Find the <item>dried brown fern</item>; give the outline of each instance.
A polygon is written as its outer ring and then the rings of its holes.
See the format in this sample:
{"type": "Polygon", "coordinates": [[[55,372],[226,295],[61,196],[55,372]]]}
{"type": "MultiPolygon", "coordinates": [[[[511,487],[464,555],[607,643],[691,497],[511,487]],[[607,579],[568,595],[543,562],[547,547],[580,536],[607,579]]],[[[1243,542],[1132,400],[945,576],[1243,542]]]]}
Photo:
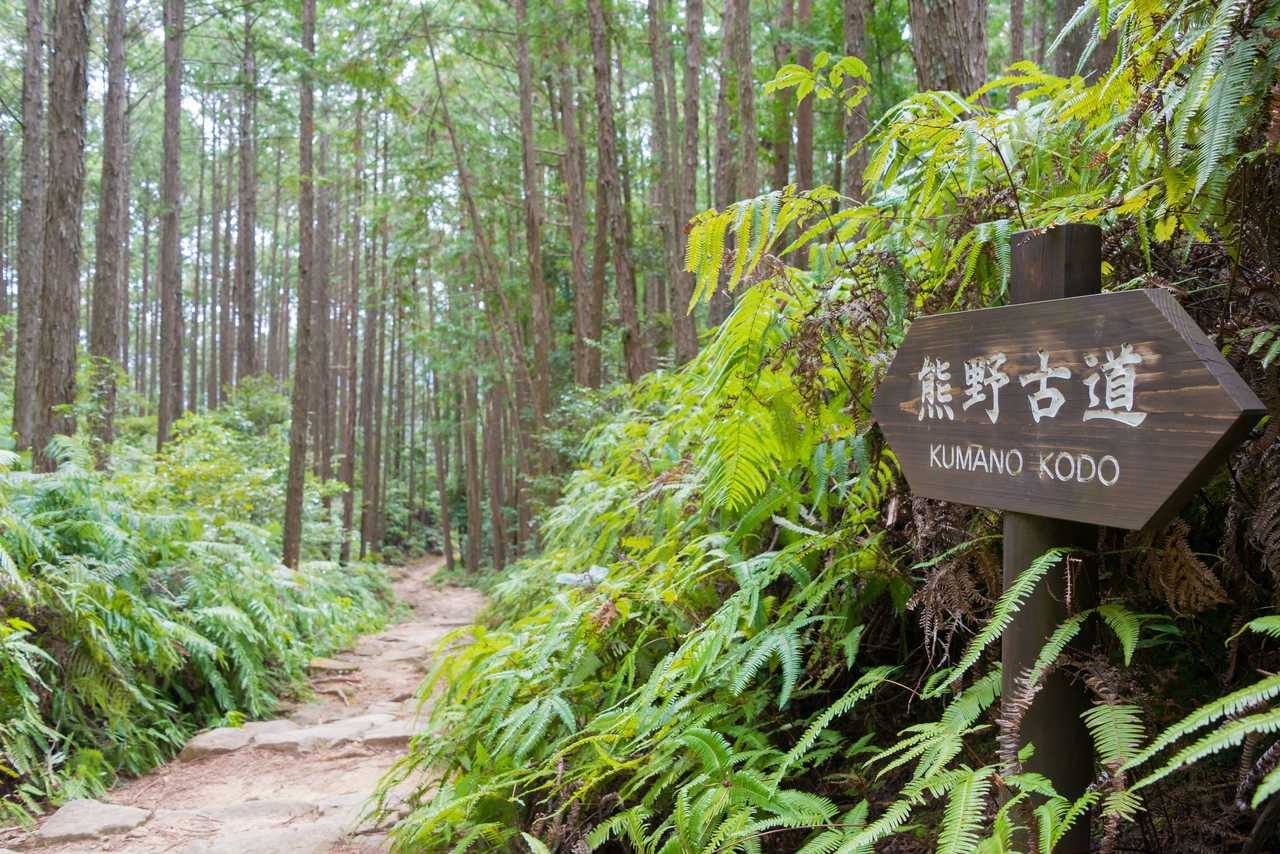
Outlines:
{"type": "Polygon", "coordinates": [[[1183,519],[1174,519],[1163,531],[1154,534],[1145,532],[1130,536],[1130,546],[1140,549],[1140,555],[1136,562],[1139,577],[1148,589],[1167,604],[1171,610],[1180,615],[1195,614],[1228,601],[1228,597],[1220,581],[1202,560],[1195,554],[1187,540],[1190,528],[1183,519]]]}

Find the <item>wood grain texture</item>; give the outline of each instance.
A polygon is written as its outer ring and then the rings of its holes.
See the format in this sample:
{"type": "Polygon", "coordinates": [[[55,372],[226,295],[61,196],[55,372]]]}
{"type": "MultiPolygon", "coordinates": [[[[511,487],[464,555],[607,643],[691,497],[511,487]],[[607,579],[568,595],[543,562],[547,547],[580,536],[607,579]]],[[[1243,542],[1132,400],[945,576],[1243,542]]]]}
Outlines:
{"type": "MultiPolygon", "coordinates": [[[[876,394],[873,410],[915,493],[950,501],[1133,530],[1168,519],[1265,412],[1263,405],[1169,293],[1156,290],[1139,290],[1059,299],[917,319],[876,394]],[[1116,407],[1116,412],[1146,415],[1138,426],[1096,417],[1086,421],[1084,413],[1106,407],[1104,376],[1093,386],[1102,405],[1092,407],[1086,380],[1126,344],[1142,361],[1134,366],[1132,408],[1116,407]],[[999,414],[994,424],[986,413],[992,397],[967,409],[965,361],[1004,353],[1007,384],[999,388],[999,414]],[[1068,368],[1071,377],[1050,379],[1047,387],[1061,392],[1063,401],[1055,416],[1035,419],[1028,395],[1040,388],[1037,380],[1024,388],[1019,378],[1040,368],[1040,351],[1047,353],[1049,366],[1068,368]],[[949,363],[951,415],[924,405],[919,374],[927,359],[949,363]],[[1008,464],[1002,474],[993,471],[996,456],[1008,464]],[[1013,475],[1014,452],[1021,456],[1020,471],[1013,475]],[[980,451],[986,465],[973,464],[980,451]],[[1085,357],[1098,359],[1092,368],[1085,357]]],[[[1040,251],[1068,251],[1071,233],[1066,231],[1057,250],[1051,240],[1040,251]]]]}

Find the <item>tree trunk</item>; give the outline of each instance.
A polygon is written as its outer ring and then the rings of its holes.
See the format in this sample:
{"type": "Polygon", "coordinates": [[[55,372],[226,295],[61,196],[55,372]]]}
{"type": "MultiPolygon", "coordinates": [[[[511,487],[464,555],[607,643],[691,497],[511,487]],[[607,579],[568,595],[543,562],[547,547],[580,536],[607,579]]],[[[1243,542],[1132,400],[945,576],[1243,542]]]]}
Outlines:
{"type": "Polygon", "coordinates": [[[198,381],[201,358],[200,344],[204,334],[201,315],[204,308],[202,289],[202,280],[205,267],[202,242],[205,199],[205,171],[206,103],[203,95],[200,100],[201,106],[201,122],[198,151],[198,158],[196,230],[196,257],[194,261],[194,287],[192,297],[192,316],[190,333],[187,340],[189,373],[186,388],[190,410],[197,411],[200,405],[201,387],[198,381]]]}
{"type": "MultiPolygon", "coordinates": [[[[672,289],[683,274],[681,247],[682,222],[676,188],[679,170],[675,137],[678,129],[673,115],[674,97],[674,75],[669,22],[666,0],[648,0],[647,9],[654,89],[653,125],[658,168],[656,205],[666,258],[665,284],[672,289]]],[[[695,356],[697,351],[696,330],[686,305],[676,299],[670,308],[673,346],[676,363],[683,364],[695,356]]],[[[663,300],[654,300],[654,306],[661,311],[663,300]]]]}
{"type": "Polygon", "coordinates": [[[257,194],[256,153],[254,126],[256,107],[256,73],[252,39],[252,21],[247,3],[243,12],[243,44],[241,74],[241,95],[239,125],[239,184],[238,191],[236,289],[238,316],[237,333],[236,384],[259,372],[255,334],[256,216],[257,194]]]}
{"type": "MultiPolygon", "coordinates": [[[[736,147],[732,138],[732,113],[729,94],[734,87],[735,71],[733,64],[736,0],[725,0],[721,29],[719,76],[715,116],[714,179],[714,206],[722,211],[737,199],[735,156],[736,147]]],[[[727,316],[731,307],[731,298],[721,282],[717,282],[709,298],[707,323],[711,326],[718,326],[727,316]]]]}
{"type": "Polygon", "coordinates": [[[121,250],[123,245],[121,205],[123,198],[122,166],[125,156],[123,130],[125,57],[124,34],[124,0],[109,0],[107,35],[108,80],[104,108],[100,188],[100,197],[95,235],[95,257],[90,340],[93,436],[92,443],[96,468],[106,468],[109,461],[109,447],[112,441],[116,392],[118,309],[121,250]]]}
{"type": "Polygon", "coordinates": [[[85,138],[89,36],[87,26],[88,0],[59,0],[55,10],[53,40],[57,48],[53,55],[50,72],[48,142],[49,185],[45,211],[43,281],[39,316],[41,320],[37,368],[37,409],[34,434],[33,470],[47,472],[55,470],[58,461],[46,452],[49,441],[56,435],[74,435],[76,417],[69,411],[76,398],[76,346],[79,335],[81,239],[80,231],[85,169],[85,138]]]}
{"type": "Polygon", "coordinates": [[[735,5],[734,20],[735,24],[733,58],[737,73],[737,88],[739,115],[739,139],[741,147],[741,154],[737,179],[739,194],[745,198],[755,197],[759,191],[758,138],[752,56],[752,28],[750,0],[731,0],[735,5]]]}
{"type": "MultiPolygon", "coordinates": [[[[290,446],[283,539],[283,562],[292,569],[297,567],[300,555],[307,444],[308,377],[312,345],[311,312],[300,309],[298,313],[297,363],[296,378],[292,392],[289,442],[290,446]]],[[[311,64],[315,57],[315,28],[316,0],[302,0],[302,45],[305,55],[301,74],[299,152],[299,279],[300,307],[312,295],[311,275],[314,234],[314,184],[312,170],[312,145],[314,133],[314,100],[311,64]]]]}
{"type": "MultiPolygon", "coordinates": [[[[843,115],[844,147],[841,157],[847,156],[849,161],[845,164],[843,185],[839,189],[847,198],[859,201],[863,199],[862,177],[867,165],[868,157],[865,147],[861,146],[850,155],[849,150],[859,143],[869,131],[869,121],[867,104],[865,99],[851,111],[845,111],[843,115]]],[[[843,0],[843,21],[844,51],[846,55],[866,59],[866,12],[867,0],[843,0]]]]}
{"type": "MultiPolygon", "coordinates": [[[[314,448],[313,467],[316,476],[321,482],[331,478],[332,400],[329,315],[330,309],[329,285],[331,261],[332,203],[330,186],[327,180],[329,139],[323,132],[320,137],[315,192],[316,217],[311,294],[308,303],[313,315],[311,321],[313,356],[309,380],[313,400],[310,410],[310,433],[314,448]]],[[[240,343],[244,343],[242,316],[240,343]]]]}
{"type": "Polygon", "coordinates": [[[986,29],[988,6],[987,0],[909,0],[910,27],[913,36],[911,42],[918,88],[922,91],[933,90],[949,90],[966,97],[982,86],[986,76],[987,52],[986,29]]]}
{"type": "Polygon", "coordinates": [[[610,53],[606,36],[606,26],[601,0],[588,0],[589,25],[593,57],[595,96],[597,111],[597,180],[603,183],[609,230],[613,245],[613,260],[618,303],[622,326],[624,363],[629,381],[635,382],[652,368],[640,325],[636,299],[636,278],[626,226],[626,214],[619,171],[614,109],[611,88],[610,53]]]}
{"type": "Polygon", "coordinates": [[[18,276],[18,308],[15,359],[13,428],[16,435],[16,448],[24,450],[31,448],[35,427],[37,349],[40,339],[39,323],[44,260],[43,253],[46,195],[46,170],[44,98],[44,39],[43,0],[26,0],[26,27],[22,84],[22,107],[21,202],[17,254],[18,276]]]}
{"type": "Polygon", "coordinates": [[[481,558],[481,536],[482,524],[480,467],[476,436],[478,403],[477,380],[473,373],[467,373],[464,382],[462,416],[463,448],[466,483],[466,497],[467,513],[465,562],[467,571],[473,574],[478,572],[481,558]]]}
{"type": "MultiPolygon", "coordinates": [[[[1010,64],[1018,62],[1025,58],[1025,7],[1024,0],[1010,0],[1010,64]]],[[[1041,0],[1033,0],[1033,2],[1041,2],[1041,0]]]]}
{"type": "MultiPolygon", "coordinates": [[[[699,116],[699,101],[703,56],[703,0],[686,0],[685,31],[685,52],[683,70],[683,112],[684,116],[682,148],[680,167],[682,171],[678,194],[679,235],[685,235],[688,224],[697,211],[699,116]]],[[[673,312],[689,312],[693,293],[693,279],[690,273],[680,272],[673,282],[673,312]]],[[[686,241],[679,241],[680,256],[686,255],[686,241]]],[[[696,326],[694,326],[694,352],[696,353],[696,326]]]]}
{"type": "Polygon", "coordinates": [[[485,463],[487,473],[491,520],[491,539],[494,571],[504,570],[507,561],[506,548],[506,527],[503,507],[504,499],[504,485],[502,423],[505,395],[499,382],[486,391],[486,415],[484,427],[485,463]]]}
{"type": "Polygon", "coordinates": [[[159,414],[157,428],[157,451],[169,440],[172,425],[181,413],[183,397],[182,356],[182,310],[180,241],[181,187],[180,169],[181,153],[181,116],[182,56],[184,32],[184,0],[164,0],[165,60],[162,201],[163,205],[160,256],[160,298],[161,310],[159,348],[159,414]]]}
{"type": "Polygon", "coordinates": [[[519,80],[519,119],[522,148],[522,173],[524,185],[524,219],[529,277],[529,289],[533,338],[533,401],[536,425],[542,425],[550,408],[550,357],[553,344],[551,313],[551,297],[544,278],[542,252],[543,201],[542,196],[542,168],[537,159],[533,120],[533,91],[529,55],[527,12],[527,0],[515,0],[517,35],[517,73],[519,80]]]}
{"type": "MultiPolygon", "coordinates": [[[[774,106],[773,170],[771,183],[774,190],[783,189],[789,182],[790,170],[789,166],[792,132],[788,97],[776,92],[773,98],[774,106]]],[[[794,0],[783,0],[778,25],[779,34],[774,46],[774,61],[776,66],[780,67],[790,62],[792,54],[789,33],[794,24],[794,0]]]]}
{"type": "Polygon", "coordinates": [[[219,400],[219,346],[221,339],[218,310],[219,302],[219,283],[221,272],[223,197],[219,150],[221,138],[219,122],[215,111],[212,133],[212,146],[210,154],[211,188],[210,259],[208,281],[208,300],[205,310],[207,328],[206,333],[206,354],[205,368],[206,406],[210,409],[217,407],[219,400]]]}
{"type": "MultiPolygon", "coordinates": [[[[227,399],[228,390],[233,384],[233,374],[236,340],[233,314],[234,288],[231,263],[233,256],[232,227],[233,187],[238,186],[238,180],[233,182],[233,176],[236,172],[236,147],[228,146],[224,168],[224,194],[223,248],[218,307],[219,342],[217,395],[219,404],[227,399]]],[[[237,219],[241,212],[237,210],[237,219]]]]}
{"type": "Polygon", "coordinates": [[[566,149],[560,160],[565,187],[565,203],[569,220],[569,234],[574,301],[574,382],[584,387],[598,387],[600,383],[599,319],[600,307],[596,303],[586,259],[586,239],[585,180],[582,169],[583,153],[579,135],[574,77],[567,58],[568,47],[562,42],[560,46],[562,55],[560,70],[560,92],[561,123],[566,149]]]}
{"type": "Polygon", "coordinates": [[[364,191],[363,125],[364,105],[362,96],[357,100],[354,135],[353,194],[350,239],[350,264],[349,275],[346,380],[347,399],[344,411],[343,438],[343,456],[340,477],[346,488],[343,496],[341,560],[345,563],[350,559],[354,515],[356,436],[357,414],[360,409],[357,383],[359,350],[356,345],[359,332],[359,260],[362,249],[360,237],[361,210],[364,191]]]}
{"type": "MultiPolygon", "coordinates": [[[[808,190],[814,188],[814,105],[815,97],[811,95],[796,105],[796,181],[800,190],[808,190]]],[[[812,0],[798,0],[796,15],[796,25],[803,35],[797,53],[797,64],[807,68],[813,65],[813,52],[809,38],[812,20],[812,0]]]]}
{"type": "Polygon", "coordinates": [[[142,277],[141,298],[137,309],[135,327],[136,332],[135,363],[135,390],[142,399],[141,413],[147,412],[148,339],[148,308],[151,272],[151,243],[152,221],[150,209],[151,192],[144,184],[143,191],[142,212],[143,216],[142,277]]]}

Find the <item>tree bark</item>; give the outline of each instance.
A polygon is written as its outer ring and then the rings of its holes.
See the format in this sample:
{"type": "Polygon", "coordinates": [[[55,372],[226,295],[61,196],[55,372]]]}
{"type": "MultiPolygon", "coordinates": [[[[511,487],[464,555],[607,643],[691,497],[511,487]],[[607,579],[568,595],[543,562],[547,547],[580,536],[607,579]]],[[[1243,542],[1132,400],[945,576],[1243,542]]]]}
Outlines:
{"type": "Polygon", "coordinates": [[[162,230],[160,252],[160,295],[161,313],[159,334],[159,414],[157,426],[157,451],[168,441],[173,422],[180,416],[183,401],[182,348],[182,310],[180,241],[181,187],[180,167],[181,155],[181,98],[185,0],[164,0],[165,60],[162,194],[162,230]]]}
{"type": "Polygon", "coordinates": [[[597,180],[603,184],[607,211],[608,230],[611,238],[615,283],[623,336],[623,357],[628,380],[634,382],[650,370],[651,365],[639,319],[636,298],[636,278],[626,226],[626,214],[618,165],[618,156],[613,99],[611,89],[610,52],[608,48],[605,19],[601,0],[588,0],[589,26],[592,47],[595,95],[597,111],[597,180]]]}
{"type": "Polygon", "coordinates": [[[250,8],[246,3],[243,12],[243,43],[241,73],[241,94],[239,124],[239,207],[237,217],[237,257],[236,270],[237,332],[236,383],[259,372],[255,334],[256,217],[257,197],[256,153],[254,129],[256,106],[256,76],[250,8]]]}
{"type": "MultiPolygon", "coordinates": [[[[722,211],[733,203],[737,197],[735,153],[736,147],[732,138],[732,113],[729,94],[733,88],[736,71],[733,66],[736,0],[725,0],[724,11],[720,29],[721,33],[718,88],[714,124],[715,130],[714,153],[714,206],[722,211]]],[[[710,326],[718,326],[727,316],[731,307],[731,299],[722,282],[717,282],[710,295],[707,321],[710,326]]]]}
{"type": "Polygon", "coordinates": [[[43,276],[43,250],[46,191],[44,88],[44,37],[43,0],[26,0],[26,27],[22,84],[22,111],[21,198],[17,254],[18,276],[18,307],[15,361],[13,425],[18,450],[31,448],[35,428],[37,347],[40,339],[39,317],[43,276]]]}
{"type": "Polygon", "coordinates": [[[280,276],[279,259],[280,234],[279,229],[282,147],[276,147],[273,193],[270,270],[270,295],[268,313],[268,325],[266,349],[266,372],[278,382],[282,379],[282,362],[280,350],[281,336],[280,276]]]}
{"type": "Polygon", "coordinates": [[[560,91],[561,126],[565,144],[561,165],[565,187],[565,203],[569,220],[570,258],[574,297],[574,380],[577,385],[594,388],[600,385],[599,319],[600,307],[596,304],[586,258],[586,223],[585,180],[582,167],[584,156],[578,132],[578,117],[573,73],[567,58],[568,48],[561,42],[560,91]]]}
{"type": "Polygon", "coordinates": [[[491,519],[491,540],[494,571],[504,570],[507,561],[506,546],[506,527],[503,507],[504,501],[504,487],[502,422],[505,395],[501,383],[496,383],[486,391],[486,414],[484,426],[485,464],[487,476],[491,519]]]}
{"type": "MultiPolygon", "coordinates": [[[[772,190],[780,190],[789,183],[790,169],[789,163],[792,133],[791,121],[788,98],[778,94],[774,94],[774,124],[772,190]]],[[[780,67],[791,61],[792,51],[789,38],[789,32],[794,24],[794,0],[783,0],[778,23],[779,34],[774,46],[774,61],[776,66],[780,67]]]]}
{"type": "MultiPolygon", "coordinates": [[[[685,52],[683,68],[683,129],[682,152],[680,160],[681,178],[678,194],[679,216],[678,236],[686,234],[687,225],[697,211],[699,116],[699,102],[703,55],[703,0],[686,0],[685,23],[685,52]]],[[[693,293],[693,279],[690,273],[680,272],[673,282],[673,312],[689,312],[693,293]]],[[[687,241],[680,241],[680,256],[687,253],[687,241]]],[[[696,325],[694,331],[696,353],[696,325]]]]}
{"type": "Polygon", "coordinates": [[[752,26],[750,0],[729,0],[735,4],[733,44],[733,60],[736,68],[739,117],[739,139],[741,150],[737,180],[739,194],[745,198],[755,197],[759,191],[758,138],[752,56],[752,26]]]}
{"type": "Polygon", "coordinates": [[[76,349],[80,323],[81,220],[85,167],[85,138],[89,36],[87,26],[89,0],[59,0],[55,11],[53,41],[57,48],[53,55],[50,72],[48,140],[49,181],[44,223],[44,275],[39,315],[41,319],[37,368],[37,409],[33,442],[33,470],[50,473],[57,467],[57,459],[46,452],[49,441],[56,435],[74,435],[76,419],[70,410],[76,399],[76,349]]]}
{"type": "Polygon", "coordinates": [[[190,333],[187,338],[189,371],[186,389],[190,410],[197,411],[200,405],[201,387],[198,381],[201,358],[200,345],[205,332],[201,315],[204,308],[202,289],[203,272],[205,267],[203,249],[203,226],[205,199],[205,172],[206,102],[202,94],[201,99],[201,123],[198,150],[196,233],[196,257],[194,261],[194,287],[192,297],[192,313],[190,333]]]}
{"type": "MultiPolygon", "coordinates": [[[[810,95],[796,105],[796,181],[800,190],[808,190],[814,188],[814,96],[810,95]]],[[[797,64],[807,68],[813,65],[813,52],[808,37],[812,21],[812,0],[798,0],[796,12],[796,27],[805,34],[797,51],[797,64]]]]}
{"type": "MultiPolygon", "coordinates": [[[[311,312],[300,309],[298,313],[297,367],[291,401],[290,444],[283,537],[283,562],[292,569],[297,567],[300,555],[307,444],[308,373],[312,347],[311,312]]],[[[299,279],[300,305],[312,295],[311,280],[313,255],[314,195],[313,168],[314,103],[312,63],[315,57],[315,30],[316,0],[302,0],[302,45],[305,55],[301,73],[299,151],[299,279]]]]}
{"type": "Polygon", "coordinates": [[[469,372],[464,380],[462,415],[463,450],[466,482],[466,494],[467,514],[465,562],[467,571],[473,574],[478,572],[481,558],[481,534],[482,524],[480,467],[476,433],[478,401],[477,380],[474,374],[469,372]]]}
{"type": "Polygon", "coordinates": [[[118,343],[118,305],[121,251],[124,241],[120,229],[125,221],[121,214],[124,187],[121,168],[125,158],[123,130],[125,57],[124,34],[124,0],[109,0],[107,42],[108,83],[105,95],[99,205],[95,235],[95,255],[90,340],[91,368],[90,372],[94,405],[92,409],[94,466],[105,469],[109,461],[109,447],[113,439],[118,343]]]}
{"type": "MultiPolygon", "coordinates": [[[[310,433],[314,448],[313,466],[316,477],[322,482],[331,478],[332,399],[329,314],[330,310],[329,285],[331,261],[332,203],[330,188],[327,180],[329,139],[325,132],[320,136],[315,193],[316,217],[311,295],[307,302],[312,313],[311,325],[314,356],[308,382],[311,386],[310,433]]],[[[242,315],[240,344],[244,343],[242,315]]]]}
{"type": "Polygon", "coordinates": [[[949,90],[966,97],[982,86],[986,76],[987,54],[986,26],[988,11],[988,0],[909,0],[910,28],[913,36],[911,42],[918,88],[922,91],[933,90],[949,90]]]}
{"type": "MultiPolygon", "coordinates": [[[[679,168],[675,138],[678,129],[672,114],[674,105],[674,76],[669,23],[666,0],[648,0],[647,11],[654,90],[653,125],[658,167],[656,209],[666,257],[665,279],[667,286],[673,288],[683,273],[681,250],[682,221],[680,215],[680,205],[676,190],[679,168]]],[[[697,351],[696,330],[686,305],[676,299],[670,309],[674,355],[677,364],[683,364],[695,356],[697,351]]],[[[654,300],[660,311],[663,300],[654,300]]],[[[650,282],[650,288],[658,283],[650,282]]]]}
{"type": "Polygon", "coordinates": [[[544,278],[542,252],[543,205],[542,194],[542,168],[537,159],[533,120],[533,91],[529,55],[527,0],[515,0],[517,36],[517,75],[519,79],[519,119],[522,148],[522,173],[524,185],[524,217],[533,339],[533,398],[535,423],[541,427],[550,408],[550,359],[553,342],[551,315],[551,297],[544,278]]]}
{"type": "Polygon", "coordinates": [[[1015,63],[1025,58],[1025,5],[1024,0],[1010,0],[1010,64],[1015,63]]]}
{"type": "MultiPolygon", "coordinates": [[[[843,185],[839,188],[845,197],[859,201],[863,199],[862,177],[867,165],[868,157],[865,147],[860,146],[853,153],[848,152],[863,139],[869,130],[868,108],[865,99],[851,111],[846,110],[843,115],[844,147],[841,157],[848,157],[844,170],[843,185]]],[[[866,59],[866,14],[867,0],[843,0],[843,23],[844,51],[847,56],[853,56],[866,59]]]]}

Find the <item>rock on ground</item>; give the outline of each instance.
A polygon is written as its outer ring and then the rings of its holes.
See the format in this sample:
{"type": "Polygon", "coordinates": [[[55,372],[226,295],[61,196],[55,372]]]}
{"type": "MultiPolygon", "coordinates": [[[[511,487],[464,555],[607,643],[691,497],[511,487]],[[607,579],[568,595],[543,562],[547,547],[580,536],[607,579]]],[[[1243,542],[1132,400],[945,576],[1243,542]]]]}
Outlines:
{"type": "Polygon", "coordinates": [[[125,833],[144,823],[151,814],[146,810],[86,799],[68,801],[62,806],[41,826],[36,835],[42,841],[51,843],[83,840],[125,833]]]}

